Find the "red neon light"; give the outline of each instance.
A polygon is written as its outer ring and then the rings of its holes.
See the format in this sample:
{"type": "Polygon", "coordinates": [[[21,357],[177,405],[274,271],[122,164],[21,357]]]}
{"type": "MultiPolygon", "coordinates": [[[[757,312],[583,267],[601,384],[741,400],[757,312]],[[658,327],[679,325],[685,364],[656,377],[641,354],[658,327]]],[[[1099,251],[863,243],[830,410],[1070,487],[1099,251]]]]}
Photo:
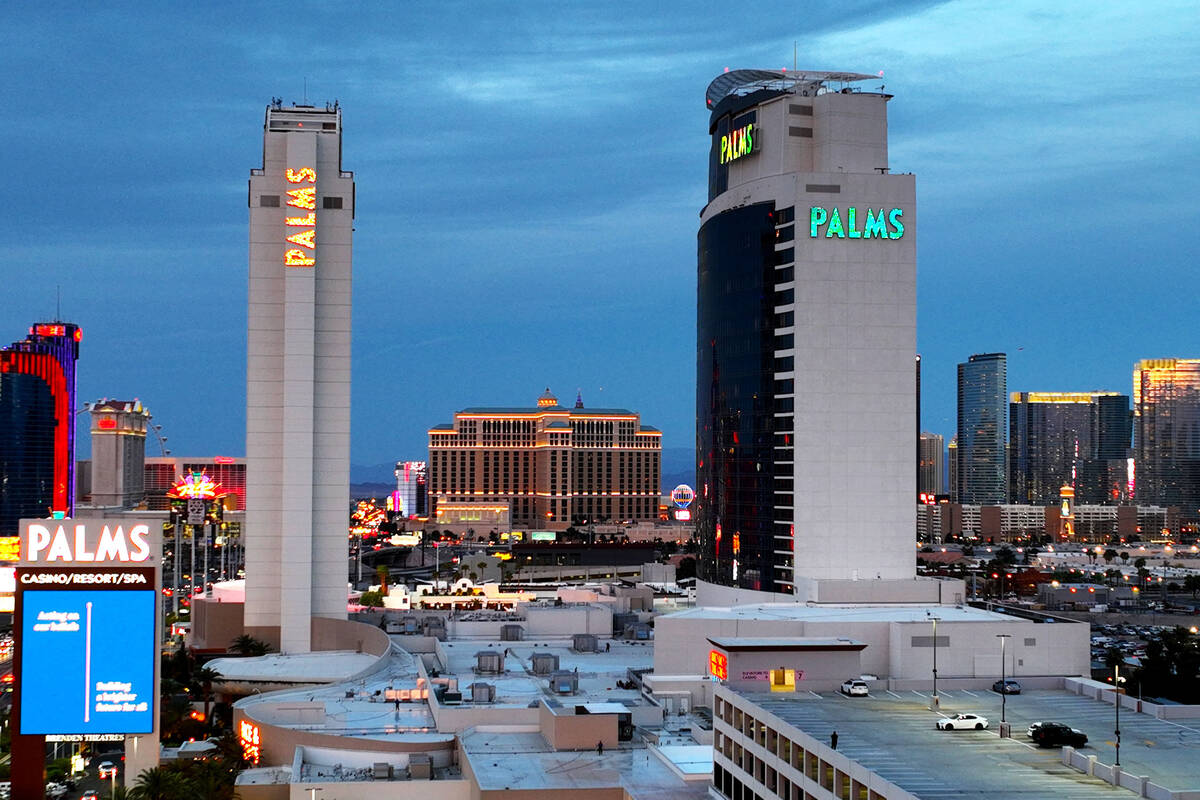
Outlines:
{"type": "Polygon", "coordinates": [[[213,459],[215,464],[231,464],[235,463],[235,457],[218,456],[213,459]]]}
{"type": "Polygon", "coordinates": [[[117,423],[115,419],[109,418],[102,418],[97,421],[98,428],[104,430],[109,430],[116,429],[117,423]]]}
{"type": "Polygon", "coordinates": [[[307,256],[305,251],[298,249],[290,249],[285,254],[284,266],[295,266],[310,267],[315,265],[315,259],[307,256]]]}
{"type": "Polygon", "coordinates": [[[34,332],[40,336],[66,336],[66,330],[64,325],[38,324],[34,332]]]}
{"type": "Polygon", "coordinates": [[[68,452],[68,425],[74,425],[74,417],[69,405],[67,381],[63,365],[51,354],[1,351],[0,356],[0,373],[8,372],[31,375],[41,379],[49,386],[54,403],[54,466],[51,511],[69,512],[68,503],[68,476],[69,464],[72,454],[68,452]]]}
{"type": "Polygon", "coordinates": [[[287,191],[289,198],[287,205],[307,210],[315,210],[315,187],[307,187],[287,191]]]}
{"type": "Polygon", "coordinates": [[[286,180],[291,183],[300,183],[302,182],[315,183],[316,179],[316,174],[315,169],[308,167],[303,167],[298,170],[294,170],[291,168],[286,169],[286,180]]]}
{"type": "Polygon", "coordinates": [[[191,473],[178,480],[170,490],[169,496],[186,499],[212,499],[216,497],[219,486],[204,473],[191,473]]]}
{"type": "Polygon", "coordinates": [[[709,670],[710,674],[721,680],[726,680],[728,676],[728,663],[726,655],[716,650],[710,651],[709,670]]]}

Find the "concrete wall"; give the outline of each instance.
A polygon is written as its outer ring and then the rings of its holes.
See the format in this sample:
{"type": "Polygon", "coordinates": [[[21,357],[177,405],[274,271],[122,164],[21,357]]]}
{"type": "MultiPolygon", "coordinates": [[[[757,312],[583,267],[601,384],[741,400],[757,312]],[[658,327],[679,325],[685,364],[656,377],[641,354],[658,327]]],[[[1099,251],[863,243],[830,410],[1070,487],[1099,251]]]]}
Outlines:
{"type": "Polygon", "coordinates": [[[218,597],[211,598],[196,597],[192,599],[191,626],[189,645],[201,650],[216,649],[227,651],[233,640],[242,634],[244,629],[244,602],[224,602],[218,597]]]}
{"type": "Polygon", "coordinates": [[[586,714],[576,715],[571,707],[551,708],[544,700],[539,703],[538,713],[542,736],[554,750],[582,750],[595,749],[599,742],[603,742],[605,747],[613,748],[618,746],[618,719],[616,714],[586,714]]]}
{"type": "Polygon", "coordinates": [[[726,682],[730,687],[746,691],[770,691],[769,676],[761,674],[770,670],[783,668],[796,670],[795,692],[830,691],[839,687],[842,682],[849,678],[856,677],[862,673],[859,662],[860,651],[832,651],[734,652],[728,653],[728,678],[726,682]]]}
{"type": "MultiPolygon", "coordinates": [[[[707,675],[709,637],[778,637],[782,636],[843,637],[866,643],[860,662],[862,672],[898,680],[931,678],[932,646],[914,646],[913,637],[931,637],[931,623],[875,621],[800,621],[776,619],[727,619],[685,615],[667,615],[657,618],[654,673],[664,675],[707,675]]],[[[1087,675],[1090,667],[1089,628],[1084,624],[1061,623],[1049,624],[1005,617],[993,621],[941,622],[938,627],[938,677],[1000,676],[1000,644],[995,634],[1010,633],[1006,648],[1009,663],[1005,671],[1016,676],[1087,675]]]]}
{"type": "Polygon", "coordinates": [[[573,606],[527,606],[524,611],[526,619],[526,638],[550,638],[560,636],[568,637],[577,633],[591,633],[603,637],[611,637],[613,610],[607,606],[590,604],[573,606]]]}
{"type": "MultiPolygon", "coordinates": [[[[281,796],[290,800],[311,800],[315,788],[317,798],[328,798],[332,800],[410,800],[416,796],[424,800],[470,800],[474,795],[475,788],[471,780],[461,779],[372,781],[360,782],[314,782],[294,783],[287,787],[289,793],[281,796]]],[[[247,795],[239,786],[239,795],[246,800],[259,800],[257,796],[247,795]]]]}

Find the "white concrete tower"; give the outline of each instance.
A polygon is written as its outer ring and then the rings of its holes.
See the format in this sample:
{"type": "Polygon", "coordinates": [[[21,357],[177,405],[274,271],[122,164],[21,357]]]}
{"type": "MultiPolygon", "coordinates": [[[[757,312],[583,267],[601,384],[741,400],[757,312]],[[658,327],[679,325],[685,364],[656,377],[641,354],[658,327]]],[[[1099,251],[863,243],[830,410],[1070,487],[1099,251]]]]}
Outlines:
{"type": "Polygon", "coordinates": [[[914,577],[916,238],[915,177],[891,172],[888,157],[886,95],[874,76],[852,73],[737,70],[717,76],[706,93],[710,113],[709,202],[702,212],[699,236],[697,373],[698,523],[709,581],[816,598],[822,581],[908,581],[914,577]]]}
{"type": "Polygon", "coordinates": [[[246,632],[277,643],[282,652],[308,652],[311,648],[310,621],[313,617],[346,618],[347,593],[347,533],[350,418],[352,237],[355,200],[353,174],[341,170],[341,113],[337,107],[283,106],[278,101],[265,111],[263,168],[252,170],[249,185],[250,226],[247,391],[246,584],[245,622],[246,632]]]}

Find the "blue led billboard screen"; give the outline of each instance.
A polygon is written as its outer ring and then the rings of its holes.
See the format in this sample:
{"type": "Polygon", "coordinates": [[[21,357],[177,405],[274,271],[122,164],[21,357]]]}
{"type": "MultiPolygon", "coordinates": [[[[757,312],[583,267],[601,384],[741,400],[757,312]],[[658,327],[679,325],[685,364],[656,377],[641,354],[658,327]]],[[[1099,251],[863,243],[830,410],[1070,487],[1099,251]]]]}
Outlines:
{"type": "Polygon", "coordinates": [[[152,733],[156,711],[155,668],[157,658],[155,601],[157,593],[152,589],[60,590],[21,586],[19,655],[20,732],[26,734],[152,733]]]}

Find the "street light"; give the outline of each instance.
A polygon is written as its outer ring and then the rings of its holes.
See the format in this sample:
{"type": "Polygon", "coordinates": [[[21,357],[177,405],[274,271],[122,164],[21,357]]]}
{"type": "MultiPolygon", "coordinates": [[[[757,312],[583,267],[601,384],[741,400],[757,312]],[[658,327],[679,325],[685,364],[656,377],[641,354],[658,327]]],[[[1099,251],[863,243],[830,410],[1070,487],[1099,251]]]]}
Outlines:
{"type": "Polygon", "coordinates": [[[1006,702],[1007,694],[1005,664],[1005,658],[1006,640],[1011,637],[1011,634],[1002,633],[995,636],[1001,640],[1001,685],[1000,683],[1002,702],[1002,713],[1001,722],[1003,726],[1006,722],[1006,702]]]}
{"type": "Polygon", "coordinates": [[[933,653],[932,672],[933,680],[932,709],[937,710],[940,706],[940,700],[937,690],[937,624],[941,618],[937,616],[931,616],[931,620],[933,628],[933,653]]]}
{"type": "Polygon", "coordinates": [[[1114,664],[1114,697],[1115,719],[1115,766],[1120,768],[1120,740],[1121,734],[1119,720],[1120,715],[1119,713],[1121,702],[1121,691],[1120,684],[1124,683],[1126,679],[1119,676],[1119,664],[1114,664]]]}

